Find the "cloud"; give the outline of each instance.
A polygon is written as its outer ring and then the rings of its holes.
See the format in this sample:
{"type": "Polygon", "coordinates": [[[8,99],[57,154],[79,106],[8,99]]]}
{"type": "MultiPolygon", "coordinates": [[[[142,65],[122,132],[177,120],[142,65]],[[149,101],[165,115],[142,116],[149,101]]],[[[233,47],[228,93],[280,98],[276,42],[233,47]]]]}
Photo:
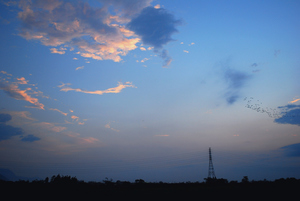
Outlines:
{"type": "Polygon", "coordinates": [[[11,120],[12,118],[13,117],[9,114],[5,114],[1,113],[0,116],[0,123],[4,123],[11,120]]]}
{"type": "Polygon", "coordinates": [[[133,83],[129,82],[125,82],[124,85],[122,82],[118,82],[118,86],[116,87],[111,88],[104,90],[98,90],[92,91],[84,90],[77,88],[75,88],[67,87],[71,84],[64,84],[57,86],[61,88],[60,91],[68,92],[69,91],[74,91],[83,93],[92,94],[102,95],[108,93],[119,93],[125,88],[130,87],[135,88],[137,87],[131,84],[133,83]]]}
{"type": "Polygon", "coordinates": [[[26,141],[31,142],[36,141],[41,139],[37,137],[36,137],[33,135],[31,135],[23,136],[24,132],[23,129],[9,125],[4,124],[12,119],[12,117],[10,114],[0,113],[0,141],[7,140],[8,140],[15,136],[19,136],[21,137],[21,141],[26,141]]]}
{"type": "Polygon", "coordinates": [[[227,103],[231,105],[232,104],[236,102],[240,97],[240,93],[241,89],[245,86],[246,82],[252,77],[246,73],[236,70],[230,68],[226,68],[223,75],[225,77],[223,77],[227,85],[227,91],[225,94],[225,96],[227,103]]]}
{"type": "Polygon", "coordinates": [[[75,70],[85,69],[84,68],[84,66],[79,66],[81,67],[77,67],[75,70]]]}
{"type": "Polygon", "coordinates": [[[166,10],[162,8],[156,9],[153,7],[145,7],[138,16],[134,18],[127,24],[127,28],[135,33],[141,37],[144,44],[152,46],[155,48],[162,48],[162,46],[173,40],[171,37],[174,33],[178,32],[175,27],[181,24],[181,20],[176,20],[174,16],[166,11],[166,10]]]}
{"type": "Polygon", "coordinates": [[[80,137],[80,135],[81,134],[70,131],[65,131],[67,132],[63,132],[63,134],[69,137],[74,140],[75,140],[75,143],[78,144],[87,144],[85,143],[90,144],[98,143],[101,142],[97,139],[92,137],[88,137],[86,138],[80,137]]]}
{"type": "Polygon", "coordinates": [[[157,9],[161,8],[160,4],[158,4],[153,7],[156,9],[157,9]]]}
{"type": "Polygon", "coordinates": [[[58,133],[63,131],[67,129],[66,127],[58,126],[57,126],[53,123],[45,122],[41,122],[39,123],[35,123],[31,125],[37,128],[41,128],[40,129],[49,131],[58,133]]]}
{"type": "Polygon", "coordinates": [[[146,48],[142,47],[139,48],[141,49],[139,50],[146,51],[146,48]]]}
{"type": "Polygon", "coordinates": [[[120,130],[113,128],[112,128],[110,124],[112,123],[110,122],[108,123],[104,126],[104,127],[112,130],[116,132],[120,132],[120,130]]]}
{"type": "Polygon", "coordinates": [[[58,109],[53,108],[49,108],[49,110],[56,111],[60,113],[65,116],[67,116],[68,113],[65,113],[61,111],[58,109]]]}
{"type": "Polygon", "coordinates": [[[21,141],[28,142],[32,142],[37,141],[42,139],[33,135],[28,135],[24,137],[22,137],[21,141]]]}
{"type": "Polygon", "coordinates": [[[140,12],[140,10],[149,5],[152,0],[127,0],[123,1],[115,0],[100,0],[103,4],[103,8],[93,8],[87,3],[72,1],[64,2],[56,0],[30,1],[23,0],[18,4],[21,11],[17,14],[20,21],[19,35],[28,40],[37,40],[46,46],[52,46],[51,53],[65,54],[66,46],[72,51],[76,48],[80,51],[80,56],[100,60],[112,60],[119,63],[122,60],[120,56],[125,56],[129,51],[137,48],[136,44],[141,40],[133,34],[135,33],[126,28],[123,24],[129,22],[131,16],[140,12]],[[114,12],[110,13],[110,6],[114,7],[114,12]],[[62,45],[65,47],[56,48],[62,45]]]}
{"type": "Polygon", "coordinates": [[[123,16],[125,19],[122,20],[130,19],[132,15],[133,16],[137,14],[144,8],[150,6],[150,2],[151,4],[152,0],[111,0],[110,0],[98,0],[102,3],[103,3],[105,7],[112,6],[115,8],[115,11],[119,11],[121,16],[123,16]]]}
{"type": "Polygon", "coordinates": [[[79,119],[79,117],[78,116],[72,115],[71,118],[72,119],[76,121],[80,120],[79,119]]]}
{"type": "Polygon", "coordinates": [[[250,66],[253,67],[257,67],[259,65],[256,63],[254,63],[250,66]]]}
{"type": "Polygon", "coordinates": [[[158,52],[160,57],[164,60],[163,65],[163,67],[167,67],[171,64],[172,60],[172,59],[169,55],[167,50],[163,49],[162,52],[158,52]]]}
{"type": "Polygon", "coordinates": [[[140,61],[140,62],[144,63],[146,61],[150,59],[147,58],[145,58],[140,61]]]}
{"type": "Polygon", "coordinates": [[[1,89],[8,95],[13,98],[17,100],[24,100],[34,105],[35,106],[30,106],[30,107],[44,110],[44,106],[42,103],[41,104],[37,98],[35,98],[31,97],[28,93],[31,89],[32,88],[28,88],[24,90],[19,89],[17,83],[10,83],[2,81],[0,81],[0,89],[1,89]]]}
{"type": "Polygon", "coordinates": [[[16,83],[21,84],[28,84],[28,80],[27,80],[23,77],[19,78],[15,78],[19,81],[16,83]]]}
{"type": "Polygon", "coordinates": [[[22,135],[23,134],[23,130],[21,128],[15,127],[9,125],[3,124],[5,123],[0,123],[0,141],[7,140],[13,137],[14,136],[22,135]]]}
{"type": "Polygon", "coordinates": [[[274,50],[274,56],[277,57],[281,52],[281,50],[274,50]]]}
{"type": "Polygon", "coordinates": [[[5,71],[0,71],[0,73],[5,74],[9,76],[12,76],[12,74],[10,74],[5,71]]]}
{"type": "Polygon", "coordinates": [[[295,103],[299,101],[300,101],[300,97],[299,99],[294,98],[294,100],[289,102],[290,103],[295,103]]]}
{"type": "Polygon", "coordinates": [[[300,157],[300,143],[295,143],[297,144],[293,144],[282,147],[280,149],[284,151],[285,155],[289,157],[300,157]]]}
{"type": "Polygon", "coordinates": [[[56,50],[58,49],[56,48],[52,48],[50,49],[51,53],[64,54],[65,54],[65,51],[56,50]]]}
{"type": "Polygon", "coordinates": [[[184,51],[183,52],[188,53],[190,52],[186,50],[182,50],[184,51]]]}
{"type": "Polygon", "coordinates": [[[300,126],[300,105],[287,105],[285,106],[281,106],[277,108],[282,111],[281,113],[282,115],[274,120],[275,123],[284,124],[289,124],[296,125],[300,126]]]}
{"type": "MultiPolygon", "coordinates": [[[[166,11],[166,10],[162,8],[147,7],[142,10],[140,14],[134,18],[127,24],[127,28],[132,31],[136,34],[141,37],[143,44],[152,46],[155,48],[155,52],[158,52],[158,50],[163,48],[163,46],[175,39],[172,39],[172,35],[177,32],[176,26],[181,25],[181,20],[176,20],[174,16],[166,11]]],[[[168,66],[172,60],[170,56],[168,55],[166,50],[164,50],[159,54],[164,60],[164,67],[168,66]]]]}

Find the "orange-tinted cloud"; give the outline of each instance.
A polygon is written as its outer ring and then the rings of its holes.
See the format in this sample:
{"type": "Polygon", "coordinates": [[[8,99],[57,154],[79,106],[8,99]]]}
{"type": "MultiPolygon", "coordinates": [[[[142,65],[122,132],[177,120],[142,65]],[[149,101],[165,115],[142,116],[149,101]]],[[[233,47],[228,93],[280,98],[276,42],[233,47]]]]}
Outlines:
{"type": "Polygon", "coordinates": [[[110,124],[112,123],[110,122],[108,123],[104,126],[104,127],[112,130],[116,132],[120,132],[120,130],[113,128],[112,128],[110,124]]]}
{"type": "Polygon", "coordinates": [[[74,115],[73,116],[72,114],[71,119],[78,121],[79,119],[79,117],[74,115]]]}
{"type": "Polygon", "coordinates": [[[65,51],[63,50],[59,50],[56,48],[52,48],[50,49],[51,53],[64,54],[65,54],[65,51]]]}
{"type": "Polygon", "coordinates": [[[68,113],[65,113],[59,110],[60,109],[49,108],[49,110],[56,111],[60,113],[65,116],[67,116],[68,113]]]}
{"type": "Polygon", "coordinates": [[[129,87],[136,88],[131,82],[126,82],[123,84],[122,82],[118,82],[118,86],[116,87],[111,88],[104,90],[89,91],[80,89],[79,88],[75,88],[67,87],[71,84],[63,84],[65,83],[61,84],[63,85],[57,86],[61,88],[60,91],[68,92],[69,91],[74,91],[83,93],[92,94],[102,95],[108,93],[119,93],[125,88],[129,87]]]}
{"type": "Polygon", "coordinates": [[[44,122],[39,122],[41,123],[37,123],[31,124],[35,127],[43,129],[54,132],[61,132],[67,129],[66,127],[58,126],[57,127],[54,123],[44,122]]]}
{"type": "Polygon", "coordinates": [[[24,0],[19,3],[19,7],[21,10],[18,14],[18,18],[21,20],[20,35],[28,40],[38,40],[44,45],[54,47],[50,49],[52,53],[65,54],[66,48],[62,48],[67,45],[71,51],[76,48],[80,50],[80,56],[100,60],[112,60],[119,63],[122,60],[120,56],[126,55],[129,51],[137,48],[136,44],[141,40],[132,31],[128,30],[123,24],[129,21],[128,17],[149,5],[151,0],[141,0],[134,2],[132,1],[128,7],[128,3],[124,3],[120,1],[105,1],[102,8],[91,8],[88,3],[77,3],[77,1],[61,2],[56,0],[48,1],[40,1],[32,2],[24,0]],[[115,11],[117,11],[116,15],[112,15],[109,11],[108,7],[112,5],[116,7],[115,11]],[[62,45],[63,47],[55,48],[62,45]]]}
{"type": "Polygon", "coordinates": [[[21,84],[28,84],[28,80],[27,80],[23,77],[19,78],[15,78],[19,81],[16,83],[21,84]]]}
{"type": "Polygon", "coordinates": [[[300,97],[299,99],[295,99],[294,97],[294,100],[289,102],[290,103],[295,103],[299,101],[300,101],[300,97]]]}
{"type": "Polygon", "coordinates": [[[38,99],[30,96],[27,92],[28,91],[32,89],[30,88],[28,88],[24,90],[19,89],[17,84],[13,83],[11,83],[0,81],[0,89],[1,89],[6,92],[6,94],[15,99],[20,100],[24,100],[34,105],[35,106],[29,106],[31,107],[40,109],[44,110],[44,105],[41,103],[40,103],[38,99]]]}

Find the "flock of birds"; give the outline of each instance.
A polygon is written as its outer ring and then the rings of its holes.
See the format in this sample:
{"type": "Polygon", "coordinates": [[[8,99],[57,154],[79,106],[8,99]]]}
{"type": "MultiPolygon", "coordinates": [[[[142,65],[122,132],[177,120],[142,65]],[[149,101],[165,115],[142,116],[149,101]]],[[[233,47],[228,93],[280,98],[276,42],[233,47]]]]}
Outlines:
{"type": "MultiPolygon", "coordinates": [[[[247,103],[245,107],[253,110],[260,113],[266,113],[269,117],[274,118],[276,119],[285,117],[292,118],[298,116],[300,116],[300,113],[298,114],[294,112],[290,112],[293,111],[288,107],[284,106],[284,107],[271,108],[267,107],[263,107],[262,102],[258,100],[254,100],[254,98],[252,97],[246,97],[245,96],[244,101],[247,101],[247,103]]],[[[300,106],[297,108],[300,109],[300,106]]]]}

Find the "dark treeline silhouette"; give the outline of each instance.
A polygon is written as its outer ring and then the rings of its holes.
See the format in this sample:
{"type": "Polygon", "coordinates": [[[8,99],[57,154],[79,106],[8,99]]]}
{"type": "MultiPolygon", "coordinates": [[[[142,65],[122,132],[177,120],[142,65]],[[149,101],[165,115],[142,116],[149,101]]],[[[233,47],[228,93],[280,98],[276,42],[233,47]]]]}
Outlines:
{"type": "Polygon", "coordinates": [[[31,182],[23,180],[15,181],[16,182],[0,180],[0,186],[2,197],[6,197],[10,200],[17,198],[42,199],[46,198],[67,199],[94,199],[101,200],[105,198],[114,199],[124,198],[135,199],[160,199],[164,198],[171,199],[200,199],[208,198],[235,199],[255,198],[261,200],[274,198],[278,199],[283,198],[285,199],[292,198],[297,195],[300,185],[300,179],[290,178],[283,178],[272,181],[265,180],[259,181],[250,181],[247,176],[243,177],[241,182],[235,181],[229,181],[226,179],[216,179],[206,178],[204,182],[187,182],[175,183],[153,182],[147,182],[142,179],[136,179],[135,182],[123,181],[118,180],[116,181],[106,178],[101,182],[87,182],[78,180],[76,177],[56,175],[49,178],[48,177],[43,180],[35,180],[31,182]]]}

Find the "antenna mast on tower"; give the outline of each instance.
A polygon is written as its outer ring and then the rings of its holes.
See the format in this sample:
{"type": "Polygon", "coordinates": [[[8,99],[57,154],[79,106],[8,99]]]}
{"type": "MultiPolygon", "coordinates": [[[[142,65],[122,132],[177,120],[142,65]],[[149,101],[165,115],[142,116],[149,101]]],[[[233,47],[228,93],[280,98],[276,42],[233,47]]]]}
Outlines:
{"type": "Polygon", "coordinates": [[[216,178],[213,165],[212,158],[211,149],[209,146],[209,165],[208,178],[212,179],[216,179],[216,178]]]}

